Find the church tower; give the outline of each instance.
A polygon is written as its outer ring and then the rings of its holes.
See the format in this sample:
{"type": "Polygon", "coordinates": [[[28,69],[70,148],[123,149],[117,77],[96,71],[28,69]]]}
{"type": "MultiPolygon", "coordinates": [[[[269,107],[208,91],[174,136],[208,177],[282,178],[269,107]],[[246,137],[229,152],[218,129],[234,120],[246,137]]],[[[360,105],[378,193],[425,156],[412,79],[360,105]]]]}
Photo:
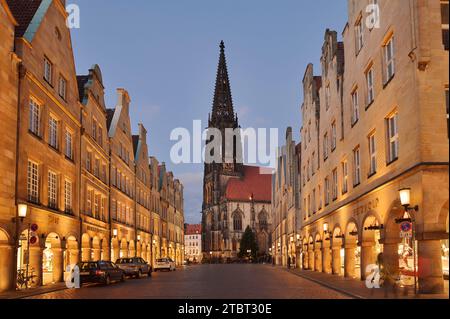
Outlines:
{"type": "MultiPolygon", "coordinates": [[[[221,162],[205,163],[204,178],[204,202],[203,209],[213,205],[219,204],[220,199],[230,178],[237,178],[241,177],[243,164],[242,155],[242,146],[240,134],[234,135],[232,140],[226,141],[226,129],[230,129],[235,130],[240,128],[237,115],[234,111],[229,77],[227,67],[224,42],[220,42],[220,54],[216,80],[212,111],[209,115],[208,124],[208,129],[217,129],[221,131],[222,135],[222,141],[221,162]],[[226,158],[226,152],[227,142],[232,142],[233,158],[226,158]]],[[[212,143],[213,139],[210,139],[206,144],[212,143]]]]}

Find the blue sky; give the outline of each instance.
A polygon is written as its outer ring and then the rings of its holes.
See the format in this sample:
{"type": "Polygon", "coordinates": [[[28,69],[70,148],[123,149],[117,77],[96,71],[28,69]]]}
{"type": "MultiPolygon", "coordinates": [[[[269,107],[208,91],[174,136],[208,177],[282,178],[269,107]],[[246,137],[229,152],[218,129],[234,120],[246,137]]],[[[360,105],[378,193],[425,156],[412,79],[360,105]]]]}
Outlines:
{"type": "Polygon", "coordinates": [[[234,105],[242,127],[255,127],[279,128],[282,139],[287,126],[292,126],[298,142],[301,123],[300,106],[302,101],[301,82],[306,65],[311,62],[315,64],[316,73],[320,72],[319,61],[325,28],[335,29],[340,34],[344,27],[347,17],[347,0],[226,0],[137,0],[127,1],[101,0],[73,0],[66,2],[78,4],[81,11],[81,28],[71,31],[77,70],[77,74],[86,74],[92,64],[99,64],[102,69],[108,107],[113,108],[116,102],[115,89],[120,87],[127,88],[131,97],[131,116],[133,128],[137,133],[137,123],[142,122],[149,131],[148,139],[150,154],[167,163],[167,167],[185,184],[185,207],[186,223],[197,223],[201,222],[202,182],[203,165],[187,164],[175,165],[170,162],[170,150],[174,143],[170,139],[170,132],[177,127],[192,128],[192,121],[200,119],[206,127],[208,114],[211,110],[219,51],[219,41],[225,41],[234,105]]]}

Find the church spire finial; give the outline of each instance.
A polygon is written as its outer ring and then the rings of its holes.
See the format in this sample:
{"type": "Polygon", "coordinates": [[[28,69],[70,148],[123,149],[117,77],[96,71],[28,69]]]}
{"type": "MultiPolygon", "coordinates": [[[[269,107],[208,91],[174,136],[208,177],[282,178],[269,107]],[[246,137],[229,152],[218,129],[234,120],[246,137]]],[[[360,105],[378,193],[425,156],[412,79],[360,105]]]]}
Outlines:
{"type": "Polygon", "coordinates": [[[223,39],[220,43],[220,54],[216,80],[212,115],[211,113],[211,118],[212,122],[216,124],[220,122],[229,124],[229,126],[234,126],[235,118],[234,109],[232,99],[231,91],[231,87],[228,74],[227,66],[225,54],[225,45],[223,39]]]}

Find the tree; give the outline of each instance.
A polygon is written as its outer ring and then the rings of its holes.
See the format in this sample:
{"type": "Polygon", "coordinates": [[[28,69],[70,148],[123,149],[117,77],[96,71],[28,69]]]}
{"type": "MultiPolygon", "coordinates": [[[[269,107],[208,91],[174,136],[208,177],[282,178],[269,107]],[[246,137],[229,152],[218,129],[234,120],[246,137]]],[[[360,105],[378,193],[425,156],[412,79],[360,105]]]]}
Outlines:
{"type": "Polygon", "coordinates": [[[240,258],[251,258],[255,261],[257,256],[258,250],[258,246],[255,233],[253,232],[249,226],[248,225],[242,237],[240,244],[240,250],[238,256],[240,258]]]}

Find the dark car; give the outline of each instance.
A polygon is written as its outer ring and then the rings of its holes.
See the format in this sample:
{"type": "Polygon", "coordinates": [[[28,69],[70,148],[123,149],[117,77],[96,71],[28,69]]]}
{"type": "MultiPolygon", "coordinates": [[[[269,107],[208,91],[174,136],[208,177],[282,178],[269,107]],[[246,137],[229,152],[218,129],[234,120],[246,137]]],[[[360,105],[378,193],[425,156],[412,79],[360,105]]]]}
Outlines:
{"type": "Polygon", "coordinates": [[[121,269],[124,271],[127,276],[134,276],[137,278],[141,278],[143,274],[147,274],[150,278],[152,273],[152,269],[150,265],[142,258],[138,257],[135,257],[131,258],[121,258],[116,261],[116,265],[121,269]]]}
{"type": "Polygon", "coordinates": [[[98,261],[96,262],[83,262],[79,264],[80,274],[80,284],[87,283],[100,283],[108,285],[113,281],[125,281],[125,272],[112,262],[108,261],[98,261]]]}

